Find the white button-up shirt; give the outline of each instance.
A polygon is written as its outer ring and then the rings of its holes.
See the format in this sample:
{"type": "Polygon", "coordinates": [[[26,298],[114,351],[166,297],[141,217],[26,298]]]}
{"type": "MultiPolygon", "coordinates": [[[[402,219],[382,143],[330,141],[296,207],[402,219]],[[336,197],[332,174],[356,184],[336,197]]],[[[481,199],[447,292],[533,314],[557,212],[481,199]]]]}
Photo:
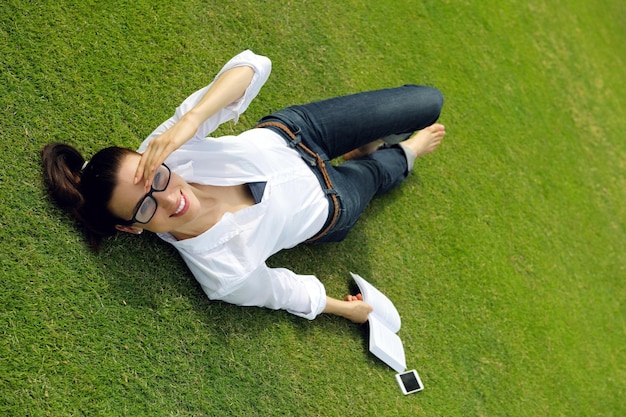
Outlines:
{"type": "MultiPolygon", "coordinates": [[[[282,137],[268,129],[253,129],[236,136],[206,138],[222,123],[239,118],[268,78],[271,70],[271,61],[267,58],[246,50],[229,61],[215,78],[228,69],[239,66],[251,66],[256,73],[244,96],[204,122],[192,139],[168,157],[165,164],[189,183],[207,184],[219,186],[236,185],[261,181],[267,183],[261,202],[234,213],[226,213],[217,224],[197,237],[179,241],[167,233],[158,235],[177,249],[209,298],[244,306],[256,306],[285,310],[302,317],[313,319],[325,309],[326,299],[324,286],[315,276],[296,274],[284,268],[270,268],[265,264],[268,258],[282,249],[293,247],[313,236],[323,227],[328,215],[328,203],[317,178],[296,152],[287,145],[282,137]]],[[[163,133],[202,98],[210,85],[189,96],[176,110],[175,115],[157,128],[140,146],[139,152],[144,151],[149,141],[163,133]]]]}

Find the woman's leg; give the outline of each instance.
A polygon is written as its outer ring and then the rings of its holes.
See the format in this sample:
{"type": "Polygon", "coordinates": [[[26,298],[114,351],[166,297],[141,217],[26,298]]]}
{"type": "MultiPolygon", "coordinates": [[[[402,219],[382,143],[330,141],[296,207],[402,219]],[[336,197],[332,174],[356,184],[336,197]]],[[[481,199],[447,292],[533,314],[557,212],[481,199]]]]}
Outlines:
{"type": "Polygon", "coordinates": [[[361,93],[330,99],[299,106],[294,106],[274,114],[279,117],[283,113],[302,130],[302,141],[316,144],[330,160],[378,139],[391,135],[409,133],[422,129],[434,123],[439,116],[443,103],[443,96],[437,89],[425,86],[406,85],[401,87],[361,93]]]}
{"type": "MultiPolygon", "coordinates": [[[[420,130],[429,131],[439,116],[443,103],[443,97],[439,91],[431,87],[407,85],[402,87],[362,93],[286,108],[262,119],[261,122],[279,122],[288,127],[293,135],[292,139],[285,138],[297,150],[300,142],[321,157],[332,183],[331,188],[326,188],[324,181],[319,180],[326,193],[336,195],[338,199],[338,215],[333,217],[330,230],[320,238],[316,238],[315,242],[341,241],[360,217],[364,209],[374,196],[388,191],[405,179],[409,172],[409,158],[403,147],[397,146],[377,151],[367,157],[345,163],[338,167],[332,166],[328,161],[371,142],[390,135],[407,134],[420,130]]],[[[308,159],[307,155],[301,151],[304,159],[316,166],[317,162],[308,159]]],[[[420,151],[413,150],[414,156],[419,156],[420,151]]]]}
{"type": "MultiPolygon", "coordinates": [[[[320,238],[317,242],[324,242],[339,241],[345,238],[373,197],[389,191],[401,183],[406,177],[410,169],[407,165],[406,150],[394,145],[394,147],[380,149],[368,156],[346,162],[336,167],[329,168],[335,191],[340,198],[341,213],[337,222],[327,235],[320,238]]],[[[427,155],[436,149],[445,135],[445,128],[438,123],[424,128],[400,144],[407,148],[417,157],[427,155]]]]}

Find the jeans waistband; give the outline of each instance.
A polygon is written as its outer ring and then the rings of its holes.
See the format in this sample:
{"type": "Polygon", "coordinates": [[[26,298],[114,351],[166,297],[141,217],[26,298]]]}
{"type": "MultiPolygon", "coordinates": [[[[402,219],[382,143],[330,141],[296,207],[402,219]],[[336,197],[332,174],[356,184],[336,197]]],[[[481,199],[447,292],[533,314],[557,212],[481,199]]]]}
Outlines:
{"type": "Polygon", "coordinates": [[[339,204],[337,195],[326,167],[324,160],[315,152],[302,143],[300,137],[292,132],[290,128],[278,121],[265,121],[254,127],[259,128],[269,128],[277,132],[286,140],[287,144],[298,151],[305,162],[306,162],[317,177],[324,192],[329,200],[329,215],[327,220],[321,231],[305,242],[311,243],[324,236],[330,231],[337,221],[339,214],[339,204]]]}

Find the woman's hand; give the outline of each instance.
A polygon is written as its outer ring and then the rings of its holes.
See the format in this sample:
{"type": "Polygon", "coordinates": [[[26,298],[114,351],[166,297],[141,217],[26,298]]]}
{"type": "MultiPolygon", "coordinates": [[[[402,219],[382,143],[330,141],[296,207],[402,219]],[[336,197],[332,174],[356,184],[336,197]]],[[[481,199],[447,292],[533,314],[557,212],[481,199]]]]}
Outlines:
{"type": "Polygon", "coordinates": [[[328,297],[324,312],[341,316],[355,323],[365,323],[368,319],[368,315],[374,310],[371,306],[363,301],[361,293],[354,296],[352,295],[345,296],[344,300],[339,300],[328,297]]]}
{"type": "Polygon", "coordinates": [[[161,135],[153,139],[148,145],[146,150],[142,155],[136,171],[134,183],[137,184],[143,179],[145,183],[146,192],[150,189],[154,176],[158,167],[166,160],[168,156],[191,138],[196,132],[199,126],[198,122],[193,120],[193,115],[188,113],[170,128],[161,135]]]}

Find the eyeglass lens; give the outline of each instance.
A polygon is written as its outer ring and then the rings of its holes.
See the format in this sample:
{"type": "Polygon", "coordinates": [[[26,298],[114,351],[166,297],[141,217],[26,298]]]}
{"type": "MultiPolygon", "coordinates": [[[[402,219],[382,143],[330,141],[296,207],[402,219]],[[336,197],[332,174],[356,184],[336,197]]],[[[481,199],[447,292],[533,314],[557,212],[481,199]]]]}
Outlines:
{"type": "MultiPolygon", "coordinates": [[[[148,223],[151,219],[156,211],[157,207],[157,203],[155,199],[152,195],[146,195],[140,205],[135,215],[135,221],[142,223],[148,223]]],[[[163,165],[161,165],[155,175],[151,189],[156,192],[164,191],[169,183],[170,177],[170,170],[163,165]]]]}
{"type": "Polygon", "coordinates": [[[161,165],[157,171],[153,180],[152,188],[156,191],[164,191],[169,181],[170,177],[170,171],[165,166],[161,165]]]}
{"type": "Polygon", "coordinates": [[[156,211],[157,207],[156,200],[152,196],[148,196],[144,198],[144,199],[136,213],[135,217],[136,221],[141,223],[145,223],[149,222],[156,211]]]}

